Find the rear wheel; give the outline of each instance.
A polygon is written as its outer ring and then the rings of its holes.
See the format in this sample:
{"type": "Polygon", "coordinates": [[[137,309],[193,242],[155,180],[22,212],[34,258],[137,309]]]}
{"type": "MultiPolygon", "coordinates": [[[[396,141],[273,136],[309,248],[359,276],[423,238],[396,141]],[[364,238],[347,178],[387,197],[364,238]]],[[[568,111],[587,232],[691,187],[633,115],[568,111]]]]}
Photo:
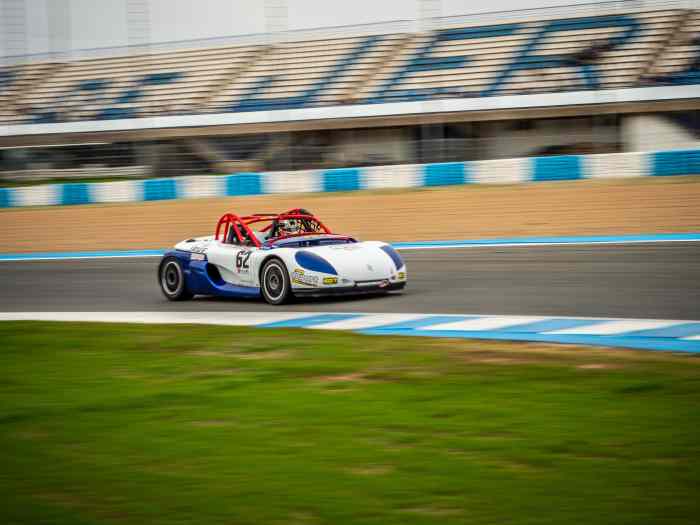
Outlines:
{"type": "Polygon", "coordinates": [[[269,304],[276,305],[282,304],[288,300],[291,294],[291,285],[288,273],[282,261],[278,259],[272,259],[264,264],[261,273],[261,292],[264,298],[269,304]]]}
{"type": "Polygon", "coordinates": [[[194,296],[187,288],[181,263],[176,257],[167,257],[161,263],[159,267],[159,281],[162,292],[170,301],[178,301],[190,299],[194,296]]]}

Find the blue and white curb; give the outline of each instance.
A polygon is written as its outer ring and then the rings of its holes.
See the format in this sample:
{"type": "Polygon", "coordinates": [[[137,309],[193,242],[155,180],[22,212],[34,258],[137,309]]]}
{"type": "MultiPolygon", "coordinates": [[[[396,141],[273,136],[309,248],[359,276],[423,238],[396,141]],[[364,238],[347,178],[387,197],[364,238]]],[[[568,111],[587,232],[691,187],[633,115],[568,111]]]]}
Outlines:
{"type": "MultiPolygon", "coordinates": [[[[398,250],[451,249],[515,247],[525,247],[575,245],[621,244],[634,244],[680,242],[700,242],[700,232],[692,233],[671,233],[630,235],[538,237],[488,239],[399,242],[391,244],[398,250]]],[[[55,260],[88,259],[162,257],[166,250],[113,250],[109,251],[44,252],[14,253],[0,253],[0,262],[55,260]]]]}
{"type": "Polygon", "coordinates": [[[71,183],[33,186],[18,188],[0,188],[0,207],[44,206],[156,201],[211,197],[240,197],[260,195],[302,193],[327,193],[390,188],[409,188],[472,184],[509,184],[533,182],[653,176],[700,175],[700,149],[642,152],[589,155],[571,155],[428,164],[394,165],[354,168],[258,173],[239,173],[221,176],[211,175],[95,183],[71,183]]]}
{"type": "Polygon", "coordinates": [[[700,353],[700,321],[676,320],[592,318],[537,316],[448,315],[412,314],[395,314],[284,312],[14,312],[0,314],[0,321],[17,321],[22,320],[167,324],[196,324],[257,327],[264,328],[300,328],[326,330],[345,330],[374,335],[391,335],[556,343],[692,353],[700,353]]]}

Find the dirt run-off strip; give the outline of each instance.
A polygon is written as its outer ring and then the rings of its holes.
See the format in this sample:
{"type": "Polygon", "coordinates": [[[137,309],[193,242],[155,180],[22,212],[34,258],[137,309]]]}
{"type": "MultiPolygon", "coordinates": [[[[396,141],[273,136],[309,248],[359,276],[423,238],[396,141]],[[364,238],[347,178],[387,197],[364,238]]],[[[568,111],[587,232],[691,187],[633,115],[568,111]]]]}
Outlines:
{"type": "Polygon", "coordinates": [[[700,231],[700,177],[686,177],[540,183],[503,186],[457,186],[428,189],[371,191],[331,194],[304,194],[181,200],[125,204],[11,209],[0,211],[0,252],[107,250],[163,248],[188,237],[211,234],[220,215],[226,212],[245,214],[260,212],[279,212],[298,207],[307,208],[317,215],[334,231],[355,235],[359,238],[404,241],[442,239],[470,239],[529,236],[606,235],[700,231]]]}

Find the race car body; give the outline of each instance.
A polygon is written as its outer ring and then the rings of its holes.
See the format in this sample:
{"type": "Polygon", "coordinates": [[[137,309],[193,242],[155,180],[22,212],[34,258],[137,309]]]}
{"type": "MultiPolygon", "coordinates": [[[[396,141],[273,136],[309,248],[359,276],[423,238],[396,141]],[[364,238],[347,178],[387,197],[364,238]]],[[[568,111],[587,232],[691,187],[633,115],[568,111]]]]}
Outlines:
{"type": "Polygon", "coordinates": [[[227,213],[218,221],[215,235],[182,241],[164,255],[158,270],[159,283],[164,294],[169,300],[184,300],[196,295],[213,295],[229,297],[262,297],[270,304],[282,304],[293,296],[375,292],[379,293],[403,289],[407,282],[406,266],[399,254],[387,243],[375,241],[360,242],[348,236],[334,234],[314,216],[304,210],[297,209],[281,214],[259,214],[242,217],[227,213]]]}

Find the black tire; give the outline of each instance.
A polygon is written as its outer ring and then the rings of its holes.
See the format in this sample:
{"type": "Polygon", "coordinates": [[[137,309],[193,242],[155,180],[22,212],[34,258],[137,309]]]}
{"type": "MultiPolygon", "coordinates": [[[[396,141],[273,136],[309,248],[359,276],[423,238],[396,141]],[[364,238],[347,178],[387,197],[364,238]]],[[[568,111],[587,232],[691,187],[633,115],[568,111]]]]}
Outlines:
{"type": "Polygon", "coordinates": [[[158,278],[161,289],[166,298],[172,301],[179,301],[191,299],[193,295],[187,288],[184,276],[184,272],[180,261],[175,257],[166,257],[159,266],[158,278]]]}
{"type": "Polygon", "coordinates": [[[283,262],[280,259],[274,258],[269,260],[263,265],[260,276],[261,293],[266,302],[272,305],[279,305],[288,301],[291,295],[291,282],[287,271],[283,262]]]}

